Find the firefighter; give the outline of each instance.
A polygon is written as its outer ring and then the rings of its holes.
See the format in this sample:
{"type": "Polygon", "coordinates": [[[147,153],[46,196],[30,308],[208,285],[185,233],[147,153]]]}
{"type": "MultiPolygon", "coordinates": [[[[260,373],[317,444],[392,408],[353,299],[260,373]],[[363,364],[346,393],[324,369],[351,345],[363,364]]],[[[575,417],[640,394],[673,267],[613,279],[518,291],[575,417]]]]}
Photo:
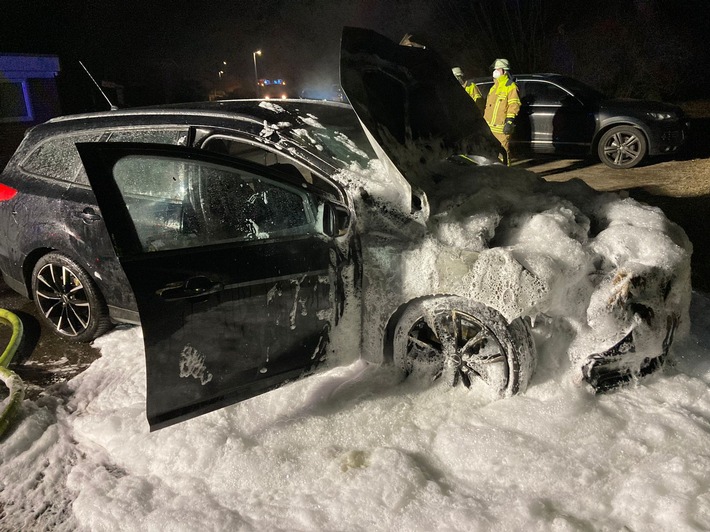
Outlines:
{"type": "Polygon", "coordinates": [[[494,82],[488,94],[485,107],[484,118],[488,124],[494,136],[498,139],[506,153],[508,166],[510,164],[510,138],[514,129],[514,120],[518,113],[521,105],[518,88],[510,72],[508,59],[496,59],[492,65],[492,75],[494,82]]]}
{"type": "Polygon", "coordinates": [[[476,83],[471,82],[467,84],[462,69],[459,67],[453,67],[452,72],[456,78],[469,95],[473,100],[479,110],[483,115],[485,102],[480,91],[475,84],[476,83]]]}

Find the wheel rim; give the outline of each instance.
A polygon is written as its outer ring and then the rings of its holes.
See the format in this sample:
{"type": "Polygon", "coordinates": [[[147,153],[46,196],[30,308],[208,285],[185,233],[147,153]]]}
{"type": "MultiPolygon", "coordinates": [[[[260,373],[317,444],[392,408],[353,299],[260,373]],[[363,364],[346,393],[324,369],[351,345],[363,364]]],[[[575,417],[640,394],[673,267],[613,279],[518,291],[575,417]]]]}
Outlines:
{"type": "Polygon", "coordinates": [[[462,382],[465,386],[470,387],[476,382],[481,382],[501,396],[506,389],[509,377],[508,361],[505,351],[498,340],[489,328],[472,316],[456,310],[435,313],[431,324],[423,317],[416,321],[409,331],[407,338],[405,366],[408,371],[424,367],[433,379],[444,378],[452,385],[462,382]]]}
{"type": "Polygon", "coordinates": [[[36,296],[38,304],[45,318],[53,325],[57,332],[66,336],[77,336],[87,329],[91,318],[91,308],[84,285],[80,280],[69,268],[55,264],[48,264],[41,268],[37,275],[37,281],[36,296]]]}
{"type": "Polygon", "coordinates": [[[636,134],[620,131],[613,134],[607,141],[604,147],[604,155],[606,159],[616,166],[622,166],[634,162],[639,158],[642,148],[641,141],[636,134]]]}

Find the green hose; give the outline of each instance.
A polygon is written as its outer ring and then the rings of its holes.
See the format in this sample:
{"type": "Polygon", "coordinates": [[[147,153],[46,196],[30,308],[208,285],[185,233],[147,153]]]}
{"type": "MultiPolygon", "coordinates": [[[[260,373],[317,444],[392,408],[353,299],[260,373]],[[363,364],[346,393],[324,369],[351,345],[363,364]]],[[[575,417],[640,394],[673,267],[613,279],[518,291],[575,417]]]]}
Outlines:
{"type": "Polygon", "coordinates": [[[7,346],[0,357],[0,378],[5,384],[9,390],[9,400],[5,408],[0,414],[0,438],[4,434],[24,397],[25,388],[21,379],[13,372],[7,369],[18,347],[22,337],[23,329],[22,323],[16,315],[4,309],[0,309],[0,324],[5,324],[11,326],[13,330],[11,338],[7,346]]]}

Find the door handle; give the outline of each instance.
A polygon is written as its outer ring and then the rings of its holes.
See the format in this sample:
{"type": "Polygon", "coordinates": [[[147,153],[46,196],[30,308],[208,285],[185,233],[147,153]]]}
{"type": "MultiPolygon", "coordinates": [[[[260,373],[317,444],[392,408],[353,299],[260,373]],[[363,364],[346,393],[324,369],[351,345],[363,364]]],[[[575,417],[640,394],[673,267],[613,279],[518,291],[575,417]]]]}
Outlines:
{"type": "Polygon", "coordinates": [[[224,285],[219,282],[212,282],[209,278],[202,276],[198,276],[189,279],[183,282],[172,283],[155,291],[158,296],[167,301],[174,301],[202,297],[224,290],[224,285]]]}
{"type": "Polygon", "coordinates": [[[86,224],[90,224],[96,221],[101,220],[101,216],[91,207],[86,207],[81,212],[76,214],[76,216],[82,219],[86,224]]]}

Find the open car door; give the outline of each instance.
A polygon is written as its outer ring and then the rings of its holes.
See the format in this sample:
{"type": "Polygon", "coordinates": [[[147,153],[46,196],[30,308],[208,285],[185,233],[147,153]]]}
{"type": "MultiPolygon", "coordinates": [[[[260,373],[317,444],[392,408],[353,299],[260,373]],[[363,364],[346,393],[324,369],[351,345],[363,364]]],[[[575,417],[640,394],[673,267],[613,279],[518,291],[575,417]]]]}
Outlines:
{"type": "Polygon", "coordinates": [[[333,202],[327,193],[298,179],[255,164],[201,150],[163,145],[106,143],[90,143],[77,145],[113,244],[137,300],[143,330],[147,375],[147,415],[151,431],[263,393],[314,368],[324,357],[329,333],[342,307],[342,286],[337,279],[345,257],[336,249],[345,237],[349,217],[346,208],[333,202]]]}
{"type": "Polygon", "coordinates": [[[441,161],[453,155],[479,156],[497,162],[500,147],[472,99],[461,86],[452,73],[450,67],[431,49],[400,45],[371,30],[346,26],[342,32],[340,74],[342,88],[360,120],[374,142],[373,147],[382,159],[382,150],[410,183],[427,190],[434,170],[441,161]]]}

